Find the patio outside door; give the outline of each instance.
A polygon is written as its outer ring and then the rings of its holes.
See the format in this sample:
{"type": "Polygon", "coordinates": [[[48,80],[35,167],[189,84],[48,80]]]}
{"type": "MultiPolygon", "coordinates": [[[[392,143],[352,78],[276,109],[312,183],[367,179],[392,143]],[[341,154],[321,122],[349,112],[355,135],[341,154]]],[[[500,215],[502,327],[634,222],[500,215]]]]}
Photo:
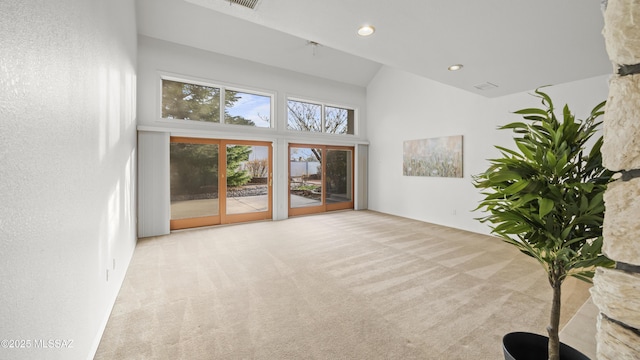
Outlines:
{"type": "Polygon", "coordinates": [[[270,142],[241,141],[172,137],[170,147],[171,216],[171,230],[220,224],[248,221],[272,219],[272,187],[272,146],[270,142]]]}
{"type": "Polygon", "coordinates": [[[299,215],[346,209],[353,209],[353,170],[354,148],[348,147],[291,144],[289,148],[289,215],[299,215]]]}

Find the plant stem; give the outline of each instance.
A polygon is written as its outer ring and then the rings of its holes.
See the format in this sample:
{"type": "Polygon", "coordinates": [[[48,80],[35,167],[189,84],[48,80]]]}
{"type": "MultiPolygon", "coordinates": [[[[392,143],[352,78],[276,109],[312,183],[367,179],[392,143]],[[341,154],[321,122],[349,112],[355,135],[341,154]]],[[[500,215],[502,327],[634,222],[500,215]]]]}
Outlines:
{"type": "Polygon", "coordinates": [[[561,289],[562,281],[560,272],[561,267],[554,263],[550,273],[550,281],[553,291],[553,295],[550,320],[550,324],[547,329],[549,338],[548,347],[548,360],[560,360],[559,345],[560,344],[559,337],[559,328],[561,308],[561,289]]]}

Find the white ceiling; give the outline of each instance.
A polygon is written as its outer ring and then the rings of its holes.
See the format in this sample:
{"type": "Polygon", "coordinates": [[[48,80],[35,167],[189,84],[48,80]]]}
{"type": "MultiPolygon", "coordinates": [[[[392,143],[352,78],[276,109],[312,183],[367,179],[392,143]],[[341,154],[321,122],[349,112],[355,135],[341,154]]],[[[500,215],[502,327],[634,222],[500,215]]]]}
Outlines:
{"type": "Polygon", "coordinates": [[[449,85],[489,97],[494,97],[533,89],[540,86],[558,84],[611,73],[613,68],[607,57],[602,35],[603,21],[600,0],[293,0],[260,0],[255,10],[231,3],[227,0],[137,0],[138,30],[140,34],[359,86],[367,86],[382,64],[397,68],[449,85]],[[358,26],[367,23],[374,25],[377,33],[364,39],[356,34],[358,26]],[[456,72],[447,71],[447,66],[457,63],[464,64],[464,68],[456,72]],[[475,86],[489,82],[499,87],[479,91],[475,86]],[[314,48],[309,41],[321,44],[314,48]]]}

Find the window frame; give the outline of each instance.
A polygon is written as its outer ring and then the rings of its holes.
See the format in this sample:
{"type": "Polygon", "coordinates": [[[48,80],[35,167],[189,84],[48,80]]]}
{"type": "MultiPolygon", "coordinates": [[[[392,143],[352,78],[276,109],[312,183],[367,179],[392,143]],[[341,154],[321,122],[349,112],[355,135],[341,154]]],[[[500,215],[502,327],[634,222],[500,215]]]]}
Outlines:
{"type": "Polygon", "coordinates": [[[286,131],[298,134],[302,133],[311,134],[320,134],[334,136],[351,136],[356,137],[358,134],[358,111],[357,107],[350,106],[333,103],[313,100],[309,100],[304,98],[292,96],[287,96],[285,99],[285,108],[286,112],[285,123],[285,129],[286,131]],[[322,131],[321,132],[297,130],[289,128],[289,113],[288,102],[293,101],[307,103],[320,106],[321,127],[322,131]],[[353,134],[345,133],[332,133],[326,132],[326,107],[336,108],[349,111],[353,111],[353,134]]]}
{"type": "Polygon", "coordinates": [[[157,117],[159,121],[177,124],[194,124],[217,127],[227,127],[235,129],[241,128],[266,129],[276,129],[276,92],[252,87],[207,80],[188,76],[159,72],[157,104],[157,117]],[[165,80],[184,83],[215,88],[219,89],[220,93],[219,97],[220,105],[219,122],[212,122],[196,120],[166,118],[162,116],[163,96],[163,81],[165,80]],[[253,95],[269,97],[270,101],[269,122],[269,127],[252,126],[236,124],[229,124],[225,122],[225,99],[227,90],[253,95]]]}
{"type": "MultiPolygon", "coordinates": [[[[322,108],[323,114],[323,124],[326,129],[326,124],[324,123],[326,120],[326,115],[325,108],[328,107],[345,110],[348,112],[349,111],[353,111],[353,134],[345,133],[344,134],[328,133],[324,132],[324,133],[329,134],[339,135],[356,136],[357,134],[357,113],[358,115],[356,108],[342,105],[337,105],[330,103],[324,103],[322,108]]],[[[349,128],[347,123],[347,130],[349,128]]]]}

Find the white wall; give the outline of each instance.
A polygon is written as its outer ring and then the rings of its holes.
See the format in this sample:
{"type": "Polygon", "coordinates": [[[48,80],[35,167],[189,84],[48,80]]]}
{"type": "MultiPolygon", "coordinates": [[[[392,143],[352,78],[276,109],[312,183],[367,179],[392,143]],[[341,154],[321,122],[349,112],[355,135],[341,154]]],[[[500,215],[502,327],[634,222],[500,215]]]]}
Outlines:
{"type": "MultiPolygon", "coordinates": [[[[507,130],[496,131],[498,126],[521,119],[511,112],[527,107],[541,107],[540,100],[530,95],[534,91],[497,98],[487,98],[457,89],[389,67],[383,67],[369,85],[367,91],[367,99],[369,154],[369,209],[481,233],[489,233],[489,228],[475,220],[482,213],[472,211],[481,199],[479,191],[472,186],[472,176],[485,170],[489,163],[485,160],[499,155],[493,146],[500,145],[513,148],[512,134],[507,130]],[[411,177],[402,175],[403,141],[429,138],[463,134],[464,166],[464,178],[411,177]]],[[[579,118],[585,118],[594,106],[606,99],[608,91],[608,75],[544,89],[554,100],[556,108],[561,108],[566,103],[579,118]]]]}
{"type": "MultiPolygon", "coordinates": [[[[160,73],[173,74],[178,77],[191,78],[223,85],[249,89],[262,90],[276,93],[276,131],[283,136],[296,136],[300,134],[286,131],[286,118],[285,97],[290,96],[356,108],[359,118],[364,119],[366,115],[366,88],[332,81],[274,67],[148,37],[139,36],[138,84],[139,125],[188,128],[212,134],[229,133],[265,138],[272,135],[265,135],[265,129],[242,128],[215,124],[207,124],[192,126],[181,124],[176,126],[160,118],[160,73]]],[[[322,135],[321,139],[332,139],[339,142],[350,141],[341,135],[322,135]]],[[[360,127],[356,133],[363,134],[366,130],[360,127]]],[[[360,120],[359,127],[365,123],[360,120]]],[[[360,138],[356,135],[351,140],[360,138]]]]}
{"type": "Polygon", "coordinates": [[[80,0],[36,1],[4,0],[0,4],[0,45],[0,191],[2,202],[0,215],[0,339],[24,340],[22,349],[0,347],[0,359],[92,359],[135,246],[136,133],[135,129],[136,35],[134,0],[86,1],[80,0]],[[54,348],[39,347],[41,339],[48,346],[47,340],[71,341],[71,347],[63,347],[63,342],[53,343],[54,348]]]}
{"type": "MultiPolygon", "coordinates": [[[[242,139],[274,142],[274,220],[287,218],[287,186],[288,142],[336,145],[355,145],[365,143],[366,124],[366,88],[323,79],[173,43],[140,35],[139,40],[138,67],[138,122],[140,131],[161,131],[172,135],[228,139],[242,139]],[[160,118],[160,74],[171,74],[176,77],[203,81],[250,90],[266,91],[275,94],[275,128],[269,129],[219,124],[189,124],[160,118]],[[286,130],[286,100],[288,96],[355,108],[357,113],[356,136],[302,133],[286,130]]],[[[164,193],[140,193],[140,236],[160,235],[167,232],[166,227],[160,225],[168,223],[169,204],[164,193]],[[158,219],[158,214],[165,214],[166,219],[158,219]]],[[[144,182],[150,181],[169,174],[167,160],[163,169],[157,166],[143,170],[148,172],[140,175],[140,189],[156,185],[144,182]]],[[[164,148],[150,143],[140,155],[140,163],[146,162],[147,157],[168,153],[168,142],[164,148]]],[[[356,181],[361,180],[356,174],[356,181]]]]}

